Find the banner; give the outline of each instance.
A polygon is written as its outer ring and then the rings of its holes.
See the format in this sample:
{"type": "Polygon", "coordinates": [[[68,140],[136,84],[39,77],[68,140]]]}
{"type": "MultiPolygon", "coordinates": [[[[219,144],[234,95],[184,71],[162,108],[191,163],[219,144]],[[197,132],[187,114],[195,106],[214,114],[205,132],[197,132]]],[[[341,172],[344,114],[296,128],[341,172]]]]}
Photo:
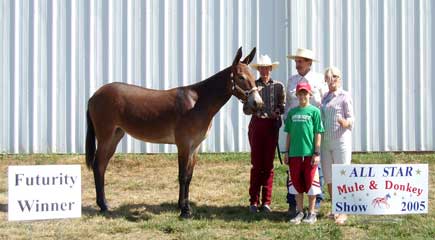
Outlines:
{"type": "Polygon", "coordinates": [[[428,213],[428,164],[354,164],[348,165],[332,164],[332,212],[338,214],[338,213],[359,214],[381,215],[388,214],[397,214],[428,213]]]}

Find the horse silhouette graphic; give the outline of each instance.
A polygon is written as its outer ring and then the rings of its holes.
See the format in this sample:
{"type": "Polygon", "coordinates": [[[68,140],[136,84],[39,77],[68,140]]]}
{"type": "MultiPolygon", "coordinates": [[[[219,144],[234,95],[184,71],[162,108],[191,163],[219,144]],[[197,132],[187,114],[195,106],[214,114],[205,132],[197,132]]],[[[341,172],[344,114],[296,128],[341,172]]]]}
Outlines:
{"type": "Polygon", "coordinates": [[[389,208],[390,206],[389,202],[388,204],[388,199],[391,198],[390,194],[388,194],[383,197],[374,198],[372,202],[373,207],[377,207],[381,208],[381,205],[384,205],[384,207],[389,208]]]}

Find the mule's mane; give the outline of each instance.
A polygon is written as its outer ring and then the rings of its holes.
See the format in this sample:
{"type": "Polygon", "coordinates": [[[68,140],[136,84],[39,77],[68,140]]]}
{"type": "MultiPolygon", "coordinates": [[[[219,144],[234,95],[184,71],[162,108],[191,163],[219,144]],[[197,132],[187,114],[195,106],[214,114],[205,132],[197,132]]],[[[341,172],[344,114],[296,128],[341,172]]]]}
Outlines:
{"type": "Polygon", "coordinates": [[[200,106],[211,106],[213,109],[213,115],[230,99],[231,95],[231,91],[230,83],[229,78],[230,80],[231,67],[228,67],[208,78],[202,81],[186,87],[194,91],[198,94],[198,100],[197,104],[200,106]]]}
{"type": "Polygon", "coordinates": [[[227,88],[228,86],[227,84],[228,82],[226,78],[229,78],[231,67],[228,67],[206,79],[199,82],[186,87],[191,87],[192,89],[200,91],[201,90],[206,89],[211,90],[208,88],[214,88],[212,89],[219,88],[215,90],[222,90],[222,88],[227,88]]]}

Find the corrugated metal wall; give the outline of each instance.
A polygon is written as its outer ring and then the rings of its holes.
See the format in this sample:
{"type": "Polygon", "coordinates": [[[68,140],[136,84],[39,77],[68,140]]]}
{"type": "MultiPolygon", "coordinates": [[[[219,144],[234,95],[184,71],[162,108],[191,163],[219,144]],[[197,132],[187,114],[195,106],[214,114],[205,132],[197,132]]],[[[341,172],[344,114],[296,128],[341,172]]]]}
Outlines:
{"type": "MultiPolygon", "coordinates": [[[[272,76],[286,83],[287,75],[295,73],[294,64],[284,57],[300,46],[314,49],[320,62],[313,65],[317,72],[332,64],[344,70],[344,88],[352,92],[356,113],[353,147],[354,151],[405,151],[434,150],[435,112],[433,107],[435,87],[430,77],[435,75],[435,49],[430,44],[435,41],[435,2],[428,0],[415,1],[399,0],[367,0],[363,1],[333,0],[266,1],[254,0],[188,0],[150,0],[146,1],[96,0],[59,1],[53,0],[0,0],[0,53],[1,115],[0,152],[11,153],[84,153],[86,101],[96,89],[106,83],[116,81],[132,83],[150,88],[165,89],[197,82],[212,75],[230,64],[238,47],[243,45],[245,54],[256,45],[259,54],[268,54],[282,63],[272,76]]],[[[241,105],[233,97],[214,119],[213,130],[200,149],[209,152],[248,151],[247,130],[249,118],[242,114],[241,105]]],[[[175,152],[175,146],[145,144],[128,137],[117,147],[120,152],[175,152]]]]}

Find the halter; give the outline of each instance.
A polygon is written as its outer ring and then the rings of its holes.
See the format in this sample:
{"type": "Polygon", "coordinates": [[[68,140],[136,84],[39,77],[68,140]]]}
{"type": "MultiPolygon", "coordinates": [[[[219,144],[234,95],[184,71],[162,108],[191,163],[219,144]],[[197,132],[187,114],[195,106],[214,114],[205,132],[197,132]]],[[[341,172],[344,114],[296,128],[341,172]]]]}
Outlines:
{"type": "Polygon", "coordinates": [[[253,92],[258,91],[259,91],[259,89],[258,87],[254,87],[249,90],[245,90],[238,86],[234,78],[234,74],[232,72],[231,74],[231,86],[232,84],[231,90],[231,94],[235,96],[237,98],[243,103],[246,103],[248,98],[253,92]]]}

